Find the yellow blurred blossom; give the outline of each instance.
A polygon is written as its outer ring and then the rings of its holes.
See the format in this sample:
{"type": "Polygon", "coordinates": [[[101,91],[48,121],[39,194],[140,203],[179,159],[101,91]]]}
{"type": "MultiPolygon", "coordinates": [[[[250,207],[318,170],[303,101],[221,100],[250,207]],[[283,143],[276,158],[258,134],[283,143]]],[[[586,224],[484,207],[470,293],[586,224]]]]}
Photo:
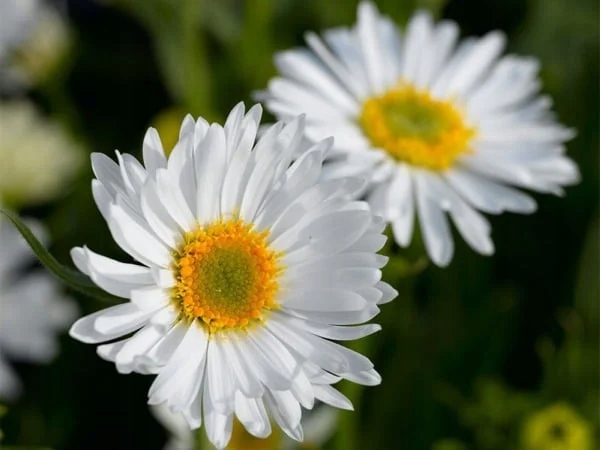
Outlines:
{"type": "Polygon", "coordinates": [[[522,432],[522,446],[524,450],[592,450],[594,446],[590,425],[566,403],[557,403],[535,413],[526,420],[522,432]]]}

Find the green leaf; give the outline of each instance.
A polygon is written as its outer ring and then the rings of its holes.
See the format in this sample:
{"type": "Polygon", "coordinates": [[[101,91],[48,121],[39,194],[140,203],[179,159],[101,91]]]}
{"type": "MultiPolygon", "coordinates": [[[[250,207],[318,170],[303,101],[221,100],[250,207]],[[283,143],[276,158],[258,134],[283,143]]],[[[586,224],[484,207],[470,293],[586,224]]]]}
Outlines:
{"type": "Polygon", "coordinates": [[[35,236],[18,215],[10,211],[0,208],[0,213],[3,214],[12,222],[28,244],[38,259],[50,272],[62,282],[71,288],[88,296],[104,301],[108,301],[112,303],[118,303],[123,301],[120,298],[112,295],[99,288],[93,283],[91,279],[82,273],[67,267],[58,262],[35,236]]]}

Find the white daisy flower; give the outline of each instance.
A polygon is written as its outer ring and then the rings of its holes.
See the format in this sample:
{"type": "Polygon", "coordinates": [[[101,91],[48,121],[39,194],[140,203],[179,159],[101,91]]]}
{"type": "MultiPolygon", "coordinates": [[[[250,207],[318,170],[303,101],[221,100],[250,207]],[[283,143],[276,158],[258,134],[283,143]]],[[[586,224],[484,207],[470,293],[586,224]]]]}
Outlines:
{"type": "Polygon", "coordinates": [[[282,77],[271,80],[267,91],[258,96],[277,117],[285,120],[299,113],[307,113],[307,136],[314,142],[332,134],[336,141],[324,174],[329,178],[363,173],[370,180],[365,194],[375,213],[383,216],[391,224],[396,242],[404,247],[410,243],[417,215],[427,252],[435,264],[443,267],[451,261],[454,248],[447,214],[470,247],[487,256],[494,252],[490,224],[479,211],[496,214],[506,211],[531,214],[536,208],[535,200],[512,186],[561,195],[563,186],[577,183],[579,176],[576,165],[564,155],[564,143],[575,134],[556,122],[550,108],[550,98],[539,95],[538,62],[534,59],[502,54],[505,38],[501,32],[492,32],[480,38],[468,38],[458,43],[459,28],[455,23],[445,20],[435,24],[428,13],[419,12],[410,21],[405,33],[401,33],[389,18],[381,15],[371,2],[359,4],[357,25],[353,29],[339,28],[326,31],[321,38],[312,32],[305,36],[310,49],[295,49],[277,54],[275,61],[282,77]]]}
{"type": "MultiPolygon", "coordinates": [[[[23,269],[35,260],[29,248],[12,224],[2,221],[0,225],[0,399],[14,399],[20,392],[21,386],[16,374],[8,362],[8,358],[16,361],[42,363],[46,363],[53,359],[59,349],[56,334],[65,329],[76,317],[77,309],[74,303],[60,292],[58,284],[44,272],[36,271],[26,274],[22,274],[23,269]]],[[[39,226],[34,226],[38,229],[36,234],[40,234],[39,226]]]]}
{"type": "Polygon", "coordinates": [[[209,440],[219,449],[226,446],[230,438],[234,414],[251,434],[265,438],[271,431],[269,416],[293,439],[302,440],[301,406],[310,409],[316,399],[341,408],[351,408],[350,402],[330,385],[343,378],[368,386],[381,382],[369,359],[329,340],[357,339],[379,330],[378,324],[355,325],[372,319],[379,311],[378,304],[391,300],[397,293],[379,278],[386,258],[375,253],[384,245],[383,221],[373,217],[366,203],[350,200],[363,183],[352,178],[321,182],[321,165],[332,140],[316,143],[290,166],[290,161],[303,139],[304,117],[274,125],[254,144],[262,109],[257,105],[247,112],[241,103],[230,114],[224,127],[188,116],[183,122],[178,143],[166,159],[157,131],[150,128],[143,144],[144,166],[131,156],[117,153],[118,165],[102,153],[91,156],[94,171],[93,194],[116,242],[138,263],[121,263],[80,247],[71,252],[76,266],[105,290],[130,301],[85,317],[74,324],[70,335],[88,344],[115,341],[98,347],[99,356],[116,363],[117,371],[158,374],[149,392],[149,404],[166,404],[173,412],[182,413],[191,429],[200,427],[203,419],[209,440]]]}
{"type": "MultiPolygon", "coordinates": [[[[267,440],[257,438],[248,433],[238,421],[234,422],[231,441],[228,445],[228,450],[246,450],[250,449],[271,450],[290,450],[311,449],[316,450],[322,447],[334,434],[338,415],[337,410],[326,406],[317,406],[302,419],[304,434],[304,439],[301,444],[282,435],[274,430],[267,440]]],[[[169,438],[163,450],[195,450],[197,447],[194,434],[190,429],[184,417],[180,414],[171,412],[169,408],[162,405],[151,407],[151,411],[160,424],[169,432],[169,438]]]]}

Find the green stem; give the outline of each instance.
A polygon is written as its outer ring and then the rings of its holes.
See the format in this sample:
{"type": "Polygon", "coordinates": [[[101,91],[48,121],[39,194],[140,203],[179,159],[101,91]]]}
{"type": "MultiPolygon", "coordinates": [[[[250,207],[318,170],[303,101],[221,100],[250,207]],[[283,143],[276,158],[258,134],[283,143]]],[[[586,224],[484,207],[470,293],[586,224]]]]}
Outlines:
{"type": "Polygon", "coordinates": [[[213,448],[212,447],[206,436],[205,432],[204,427],[203,427],[196,430],[195,435],[195,445],[194,450],[210,450],[213,448]]]}
{"type": "Polygon", "coordinates": [[[113,303],[120,303],[121,299],[110,294],[97,287],[90,278],[80,272],[65,266],[56,260],[36,237],[26,224],[22,221],[18,215],[10,211],[0,208],[0,215],[4,215],[11,221],[30,247],[40,262],[56,277],[63,283],[75,290],[88,296],[113,303]]]}

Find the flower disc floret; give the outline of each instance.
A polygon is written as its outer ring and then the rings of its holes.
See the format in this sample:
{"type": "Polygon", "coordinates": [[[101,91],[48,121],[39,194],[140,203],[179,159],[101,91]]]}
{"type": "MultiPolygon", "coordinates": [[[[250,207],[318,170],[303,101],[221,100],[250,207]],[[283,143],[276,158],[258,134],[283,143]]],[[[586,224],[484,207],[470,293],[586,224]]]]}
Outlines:
{"type": "Polygon", "coordinates": [[[211,332],[232,328],[240,328],[261,320],[266,312],[277,307],[276,296],[279,289],[278,277],[281,270],[277,253],[270,249],[267,244],[268,233],[254,231],[251,226],[237,219],[228,221],[219,221],[186,234],[185,242],[176,258],[176,274],[177,284],[174,291],[174,300],[180,308],[183,315],[190,320],[200,319],[211,332]]]}
{"type": "Polygon", "coordinates": [[[444,170],[451,166],[459,155],[468,151],[470,142],[476,131],[467,125],[461,113],[452,103],[434,99],[425,91],[420,91],[409,85],[401,85],[380,96],[372,97],[365,102],[359,120],[360,125],[375,147],[382,147],[393,159],[436,170],[444,170]]]}

